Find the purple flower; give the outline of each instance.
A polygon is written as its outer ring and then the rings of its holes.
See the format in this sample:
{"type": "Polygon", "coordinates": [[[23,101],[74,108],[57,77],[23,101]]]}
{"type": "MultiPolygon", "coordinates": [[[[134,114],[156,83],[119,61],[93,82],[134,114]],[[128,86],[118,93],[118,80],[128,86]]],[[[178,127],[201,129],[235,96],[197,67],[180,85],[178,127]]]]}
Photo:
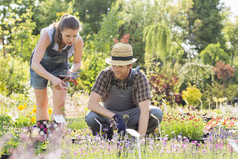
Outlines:
{"type": "Polygon", "coordinates": [[[192,141],[192,143],[196,144],[198,142],[196,141],[192,141]]]}

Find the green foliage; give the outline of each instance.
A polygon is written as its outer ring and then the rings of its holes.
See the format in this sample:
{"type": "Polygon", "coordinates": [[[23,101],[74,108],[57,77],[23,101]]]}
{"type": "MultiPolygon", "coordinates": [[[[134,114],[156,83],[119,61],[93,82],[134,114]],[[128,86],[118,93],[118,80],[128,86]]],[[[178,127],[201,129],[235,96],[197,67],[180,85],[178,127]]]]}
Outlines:
{"type": "Polygon", "coordinates": [[[70,119],[66,119],[69,123],[67,127],[70,129],[75,130],[86,129],[88,127],[85,121],[84,117],[80,117],[78,118],[70,119]]]}
{"type": "MultiPolygon", "coordinates": [[[[89,92],[95,81],[97,76],[102,69],[106,67],[105,59],[110,56],[109,55],[109,54],[99,52],[96,51],[96,48],[92,42],[88,42],[90,43],[86,43],[84,47],[85,47],[86,53],[85,51],[82,60],[83,58],[82,71],[80,75],[80,78],[83,85],[86,86],[87,91],[89,92]]],[[[107,50],[106,48],[105,50],[107,50]]],[[[109,53],[109,51],[107,52],[109,53]]]]}
{"type": "Polygon", "coordinates": [[[211,107],[215,108],[216,104],[213,100],[213,97],[222,98],[227,97],[228,99],[228,101],[232,101],[231,97],[238,97],[238,85],[231,84],[226,88],[221,84],[217,82],[215,82],[211,85],[207,85],[205,91],[203,93],[202,98],[203,104],[205,108],[208,108],[209,104],[209,99],[211,103],[211,107]]]}
{"type": "Polygon", "coordinates": [[[74,3],[65,1],[59,0],[39,0],[37,4],[33,9],[34,13],[33,19],[36,23],[36,28],[34,31],[34,35],[38,35],[40,33],[41,29],[48,26],[54,22],[58,21],[60,16],[58,16],[58,14],[62,15],[63,13],[67,13],[71,14],[73,10],[73,4],[74,3]]]}
{"type": "Polygon", "coordinates": [[[30,118],[24,115],[20,115],[19,118],[18,117],[14,124],[14,126],[20,128],[25,127],[32,126],[36,123],[32,123],[30,118]]]}
{"type": "Polygon", "coordinates": [[[216,43],[218,44],[209,44],[200,54],[201,59],[203,63],[209,65],[214,66],[217,62],[221,60],[225,62],[228,62],[229,58],[229,55],[228,54],[224,52],[224,50],[220,48],[220,43],[216,43]]]}
{"type": "MultiPolygon", "coordinates": [[[[83,31],[87,36],[87,34],[98,33],[101,27],[100,24],[102,21],[105,15],[109,12],[111,12],[110,7],[111,9],[111,5],[117,0],[100,0],[100,2],[97,0],[74,0],[73,6],[74,10],[78,12],[80,19],[84,24],[85,26],[85,23],[87,27],[84,27],[83,31]]],[[[111,27],[113,25],[112,23],[111,27]]]]}
{"type": "Polygon", "coordinates": [[[191,8],[188,16],[189,24],[187,28],[188,28],[189,36],[189,40],[191,45],[195,45],[198,52],[200,52],[206,48],[208,44],[220,42],[221,45],[224,50],[225,41],[224,38],[222,34],[223,25],[222,21],[223,21],[225,17],[223,17],[221,13],[224,6],[220,2],[220,0],[208,0],[204,1],[198,0],[193,0],[194,4],[192,8],[191,8]]]}
{"type": "MultiPolygon", "coordinates": [[[[27,46],[30,44],[24,46],[24,50],[20,47],[15,45],[16,43],[15,38],[16,34],[21,34],[22,37],[24,31],[25,32],[27,37],[24,37],[27,39],[17,39],[21,41],[18,43],[22,43],[28,40],[28,42],[32,40],[33,37],[29,37],[29,33],[31,33],[33,23],[31,22],[31,18],[33,13],[29,10],[31,10],[33,6],[35,1],[33,0],[19,0],[21,1],[4,0],[3,3],[1,2],[2,10],[0,20],[0,31],[1,41],[3,48],[3,53],[5,57],[8,52],[9,49],[13,55],[12,51],[13,49],[18,50],[16,49],[20,50],[21,48],[21,53],[25,53],[26,52],[22,52],[28,49],[27,48],[31,49],[31,47],[27,46]],[[15,48],[13,47],[18,47],[17,49],[15,48]]],[[[33,43],[30,45],[34,45],[34,41],[33,43]]]]}
{"type": "Polygon", "coordinates": [[[39,36],[36,36],[32,35],[33,31],[34,30],[36,26],[35,22],[32,22],[32,18],[33,14],[34,13],[29,10],[27,10],[27,12],[21,15],[20,18],[16,18],[16,14],[12,14],[13,17],[9,18],[9,22],[10,21],[14,24],[11,29],[11,34],[12,32],[11,38],[12,36],[12,42],[8,45],[10,50],[9,54],[22,57],[23,61],[28,61],[30,58],[32,52],[37,42],[39,36]]]}
{"type": "Polygon", "coordinates": [[[214,75],[212,69],[213,67],[209,65],[205,65],[200,63],[196,63],[197,62],[193,63],[187,63],[184,65],[182,67],[180,71],[179,80],[179,84],[180,90],[186,89],[185,88],[188,82],[192,84],[192,85],[196,85],[197,88],[204,89],[206,83],[210,83],[213,81],[213,77],[214,75]]]}
{"type": "Polygon", "coordinates": [[[144,28],[143,33],[144,31],[144,35],[143,36],[146,43],[146,45],[145,49],[146,53],[145,57],[148,58],[155,57],[159,58],[164,62],[166,62],[166,57],[168,53],[169,48],[171,41],[171,32],[169,28],[166,25],[162,24],[158,24],[156,25],[150,25],[144,28]]]}
{"type": "Polygon", "coordinates": [[[2,114],[1,112],[0,117],[0,138],[6,133],[10,130],[8,129],[13,126],[14,122],[10,116],[6,114],[2,114]]]}
{"type": "Polygon", "coordinates": [[[20,133],[19,129],[13,129],[12,131],[11,129],[12,136],[9,141],[7,141],[5,145],[3,147],[3,153],[7,154],[11,154],[11,151],[19,146],[20,144],[21,139],[20,138],[20,133]]]}
{"type": "Polygon", "coordinates": [[[231,53],[231,64],[232,66],[235,59],[237,63],[237,58],[235,58],[238,52],[238,19],[237,17],[235,22],[227,22],[225,26],[223,32],[224,30],[225,37],[227,41],[228,46],[227,47],[231,53]]]}
{"type": "Polygon", "coordinates": [[[22,58],[16,56],[12,56],[9,54],[8,53],[6,58],[5,58],[2,56],[0,56],[0,93],[2,93],[4,95],[9,95],[14,92],[23,93],[27,93],[28,89],[27,90],[29,83],[29,64],[28,62],[24,62],[23,63],[22,58]]]}
{"type": "Polygon", "coordinates": [[[196,85],[191,86],[191,85],[192,84],[188,83],[189,86],[185,89],[187,90],[183,90],[182,93],[182,97],[184,100],[188,100],[187,101],[190,105],[195,106],[199,104],[199,99],[201,99],[202,95],[202,94],[198,88],[196,88],[196,85]]]}
{"type": "Polygon", "coordinates": [[[118,2],[114,5],[113,5],[108,14],[104,16],[104,19],[101,24],[101,28],[97,35],[95,37],[93,42],[95,46],[97,46],[98,47],[94,48],[100,52],[108,52],[109,54],[112,44],[113,46],[113,39],[119,37],[118,33],[118,29],[124,22],[121,17],[119,12],[120,10],[120,2],[118,2]]]}
{"type": "Polygon", "coordinates": [[[196,115],[183,116],[176,113],[168,113],[163,116],[163,121],[161,124],[161,129],[163,133],[163,135],[167,135],[169,139],[170,138],[178,137],[178,135],[181,135],[181,137],[186,137],[190,139],[201,139],[203,134],[203,129],[204,125],[203,124],[203,120],[196,115]]]}

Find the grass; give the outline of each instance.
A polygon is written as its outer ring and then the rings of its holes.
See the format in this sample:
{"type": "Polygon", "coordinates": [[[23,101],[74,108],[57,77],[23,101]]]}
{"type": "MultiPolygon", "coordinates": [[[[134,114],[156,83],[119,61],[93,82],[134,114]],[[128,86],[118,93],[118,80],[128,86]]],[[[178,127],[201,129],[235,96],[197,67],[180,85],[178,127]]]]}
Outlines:
{"type": "Polygon", "coordinates": [[[66,118],[67,123],[69,123],[67,127],[69,128],[67,129],[77,130],[84,129],[88,128],[88,127],[83,116],[76,118],[66,118]]]}

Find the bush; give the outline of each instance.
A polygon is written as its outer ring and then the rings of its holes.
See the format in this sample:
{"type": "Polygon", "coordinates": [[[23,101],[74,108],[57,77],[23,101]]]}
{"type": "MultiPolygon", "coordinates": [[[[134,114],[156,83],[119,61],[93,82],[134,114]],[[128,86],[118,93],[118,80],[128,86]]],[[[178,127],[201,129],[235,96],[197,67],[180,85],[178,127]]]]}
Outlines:
{"type": "Polygon", "coordinates": [[[152,98],[152,102],[153,100],[156,104],[157,102],[155,101],[162,101],[162,99],[166,99],[170,104],[171,105],[173,105],[175,102],[175,85],[177,84],[178,80],[177,76],[170,77],[163,73],[158,74],[160,75],[156,74],[151,74],[150,76],[149,83],[151,88],[152,98]]]}
{"type": "Polygon", "coordinates": [[[202,94],[199,89],[196,88],[196,85],[192,86],[190,85],[192,84],[188,83],[189,87],[186,88],[186,90],[182,91],[182,97],[184,100],[188,100],[186,101],[193,106],[195,106],[199,104],[199,99],[201,99],[202,95],[202,94]]]}
{"type": "Polygon", "coordinates": [[[29,63],[27,62],[23,62],[22,58],[20,57],[12,56],[9,54],[7,54],[6,59],[4,56],[0,56],[0,93],[2,93],[4,95],[10,95],[14,92],[19,93],[26,93],[28,92],[29,78],[30,77],[29,72],[29,63]]]}
{"type": "Polygon", "coordinates": [[[228,85],[227,89],[226,87],[225,89],[224,86],[217,82],[215,82],[210,86],[211,85],[207,85],[206,89],[203,93],[202,97],[204,108],[208,108],[209,104],[209,100],[208,102],[209,99],[211,103],[211,107],[212,106],[216,107],[215,106],[216,103],[212,100],[214,96],[215,97],[220,98],[226,97],[228,98],[228,102],[232,100],[231,98],[234,97],[238,97],[238,85],[232,84],[228,85]]]}

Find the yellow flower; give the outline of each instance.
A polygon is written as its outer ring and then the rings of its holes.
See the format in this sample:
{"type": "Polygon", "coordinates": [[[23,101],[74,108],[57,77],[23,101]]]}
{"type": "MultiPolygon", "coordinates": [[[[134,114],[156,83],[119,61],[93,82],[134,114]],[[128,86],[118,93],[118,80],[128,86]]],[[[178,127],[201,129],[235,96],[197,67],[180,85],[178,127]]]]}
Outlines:
{"type": "Polygon", "coordinates": [[[36,109],[35,107],[32,111],[35,115],[36,113],[36,109]]]}
{"type": "Polygon", "coordinates": [[[32,106],[35,108],[38,106],[34,105],[32,106]]]}
{"type": "Polygon", "coordinates": [[[30,116],[32,113],[33,112],[29,112],[30,116]]]}
{"type": "Polygon", "coordinates": [[[19,111],[23,110],[25,107],[23,105],[19,105],[18,108],[19,111]]]}
{"type": "Polygon", "coordinates": [[[36,119],[33,115],[33,117],[31,117],[31,121],[33,124],[36,120],[36,119]]]}
{"type": "Polygon", "coordinates": [[[48,108],[48,113],[51,114],[52,114],[52,109],[50,108],[48,108]]]}
{"type": "Polygon", "coordinates": [[[28,107],[27,106],[26,102],[25,104],[24,102],[24,108],[28,107]]]}

